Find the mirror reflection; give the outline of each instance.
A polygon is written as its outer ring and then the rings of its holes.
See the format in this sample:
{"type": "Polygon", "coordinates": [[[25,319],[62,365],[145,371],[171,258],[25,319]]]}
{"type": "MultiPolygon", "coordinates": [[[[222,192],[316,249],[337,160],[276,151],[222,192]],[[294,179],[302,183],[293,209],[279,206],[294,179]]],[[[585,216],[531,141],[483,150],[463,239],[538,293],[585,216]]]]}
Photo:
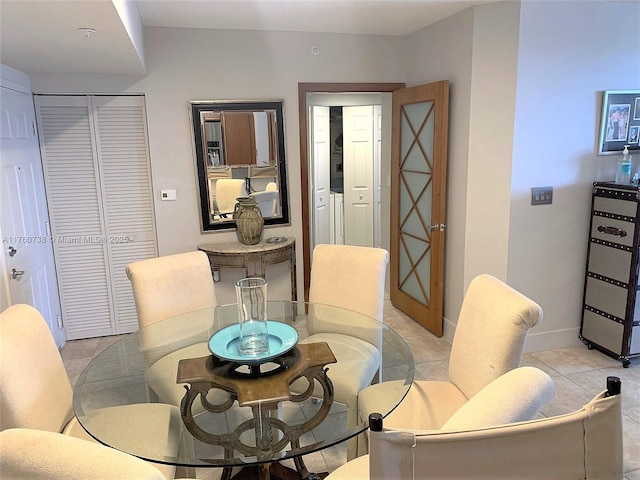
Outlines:
{"type": "Polygon", "coordinates": [[[203,231],[234,228],[233,211],[238,197],[253,196],[257,201],[266,225],[289,223],[283,124],[283,101],[255,102],[214,102],[192,101],[190,104],[194,138],[203,231]]]}

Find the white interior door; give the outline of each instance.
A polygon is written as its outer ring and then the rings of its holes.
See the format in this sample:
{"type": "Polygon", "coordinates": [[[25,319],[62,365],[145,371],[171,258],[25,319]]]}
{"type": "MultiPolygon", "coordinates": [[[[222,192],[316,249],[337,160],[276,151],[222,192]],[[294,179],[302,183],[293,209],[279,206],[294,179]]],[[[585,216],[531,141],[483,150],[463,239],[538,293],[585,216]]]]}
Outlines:
{"type": "Polygon", "coordinates": [[[330,116],[329,107],[323,106],[311,106],[310,130],[313,156],[310,160],[313,177],[312,213],[314,229],[313,241],[314,245],[331,243],[330,238],[330,210],[329,206],[330,194],[330,116]]]}
{"type": "Polygon", "coordinates": [[[367,106],[343,107],[343,145],[344,159],[343,163],[344,185],[344,217],[345,245],[374,246],[374,144],[374,110],[373,105],[367,106]]]}
{"type": "Polygon", "coordinates": [[[33,99],[30,93],[6,87],[4,80],[1,89],[0,127],[1,193],[2,208],[0,218],[3,240],[2,244],[10,304],[24,303],[34,306],[46,320],[58,346],[62,347],[66,341],[62,323],[51,238],[48,226],[48,214],[38,142],[36,135],[33,99]]]}

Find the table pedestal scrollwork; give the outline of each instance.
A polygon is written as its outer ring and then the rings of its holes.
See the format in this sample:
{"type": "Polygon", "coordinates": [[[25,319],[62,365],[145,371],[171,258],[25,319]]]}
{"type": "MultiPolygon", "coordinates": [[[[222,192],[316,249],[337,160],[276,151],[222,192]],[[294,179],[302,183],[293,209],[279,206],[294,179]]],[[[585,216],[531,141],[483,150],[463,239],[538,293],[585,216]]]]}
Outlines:
{"type": "MultiPolygon", "coordinates": [[[[259,479],[280,478],[291,478],[300,479],[315,478],[307,471],[301,456],[294,457],[297,473],[272,460],[275,454],[290,444],[292,450],[300,449],[300,437],[320,425],[329,413],[333,400],[333,385],[327,375],[325,365],[337,362],[327,343],[299,344],[286,354],[262,365],[254,365],[247,371],[241,365],[211,356],[179,360],[177,382],[188,384],[181,405],[181,414],[185,426],[194,437],[207,444],[223,446],[226,459],[232,459],[235,451],[264,461],[258,468],[259,479]],[[192,407],[198,396],[204,409],[212,413],[222,413],[230,409],[236,400],[240,406],[251,407],[253,418],[242,423],[232,433],[216,434],[201,427],[193,416],[192,407]],[[311,418],[302,423],[290,425],[275,416],[279,404],[284,401],[303,402],[313,394],[315,380],[323,387],[323,398],[319,409],[311,418]],[[213,388],[229,393],[228,399],[219,405],[207,401],[207,395],[213,388]],[[301,394],[292,393],[289,386],[302,376],[308,380],[308,389],[301,394]],[[255,446],[242,441],[242,434],[250,430],[255,430],[255,446]]],[[[231,478],[232,467],[225,467],[222,479],[227,480],[231,478]]],[[[256,474],[248,474],[243,470],[235,478],[240,480],[256,474]]]]}

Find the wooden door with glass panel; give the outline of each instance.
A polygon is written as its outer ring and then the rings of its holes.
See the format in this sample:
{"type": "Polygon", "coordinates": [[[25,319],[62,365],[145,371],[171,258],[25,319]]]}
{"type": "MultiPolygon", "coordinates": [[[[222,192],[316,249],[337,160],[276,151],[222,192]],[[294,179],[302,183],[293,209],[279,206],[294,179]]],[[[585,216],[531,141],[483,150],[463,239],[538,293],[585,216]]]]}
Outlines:
{"type": "Polygon", "coordinates": [[[392,171],[391,182],[391,244],[390,295],[392,304],[437,336],[442,336],[442,323],[446,174],[448,111],[448,80],[434,83],[393,91],[392,171]]]}

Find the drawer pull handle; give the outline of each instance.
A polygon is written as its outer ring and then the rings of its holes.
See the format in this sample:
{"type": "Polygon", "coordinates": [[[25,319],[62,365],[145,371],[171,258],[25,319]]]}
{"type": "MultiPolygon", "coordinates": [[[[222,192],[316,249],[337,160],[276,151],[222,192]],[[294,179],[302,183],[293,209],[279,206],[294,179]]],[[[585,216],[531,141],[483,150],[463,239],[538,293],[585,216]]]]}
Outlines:
{"type": "Polygon", "coordinates": [[[598,226],[597,230],[601,233],[618,236],[619,237],[626,237],[628,233],[624,230],[620,229],[616,227],[606,226],[601,225],[599,226],[598,226]]]}

